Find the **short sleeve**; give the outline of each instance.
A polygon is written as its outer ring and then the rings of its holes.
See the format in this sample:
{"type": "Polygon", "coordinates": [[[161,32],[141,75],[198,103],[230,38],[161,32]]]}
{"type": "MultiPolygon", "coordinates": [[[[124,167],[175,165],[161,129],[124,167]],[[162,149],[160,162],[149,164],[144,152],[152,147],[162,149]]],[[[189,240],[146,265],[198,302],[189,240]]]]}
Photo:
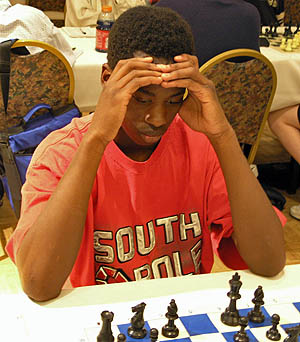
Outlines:
{"type": "Polygon", "coordinates": [[[67,139],[62,139],[67,131],[60,130],[50,134],[37,148],[33,156],[26,175],[26,181],[22,189],[22,201],[20,218],[16,228],[7,245],[6,250],[11,259],[15,262],[16,254],[21,243],[24,237],[30,228],[37,219],[67,168],[77,148],[78,143],[73,135],[67,139]]]}

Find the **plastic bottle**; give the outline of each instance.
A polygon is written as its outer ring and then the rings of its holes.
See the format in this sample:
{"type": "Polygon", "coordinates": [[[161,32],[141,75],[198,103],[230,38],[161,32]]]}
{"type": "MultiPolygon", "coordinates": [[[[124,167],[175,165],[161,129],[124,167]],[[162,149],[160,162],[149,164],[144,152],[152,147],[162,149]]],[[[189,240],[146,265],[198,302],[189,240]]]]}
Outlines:
{"type": "Polygon", "coordinates": [[[108,44],[109,31],[110,31],[114,22],[114,16],[112,10],[112,6],[104,5],[103,5],[97,21],[96,34],[96,51],[103,52],[107,52],[108,44]]]}

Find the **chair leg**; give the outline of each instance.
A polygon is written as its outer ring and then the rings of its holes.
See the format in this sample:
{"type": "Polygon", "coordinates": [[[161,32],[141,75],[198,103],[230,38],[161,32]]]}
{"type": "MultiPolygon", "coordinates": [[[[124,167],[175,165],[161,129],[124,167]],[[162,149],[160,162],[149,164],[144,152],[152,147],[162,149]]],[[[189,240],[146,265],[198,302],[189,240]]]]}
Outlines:
{"type": "Polygon", "coordinates": [[[6,240],[3,229],[0,229],[0,241],[2,248],[4,252],[4,255],[0,256],[0,261],[8,257],[8,256],[5,250],[6,242],[6,240]]]}
{"type": "Polygon", "coordinates": [[[299,185],[300,177],[300,166],[298,162],[293,158],[292,157],[289,166],[289,173],[287,183],[287,187],[286,189],[287,193],[291,194],[295,194],[297,189],[299,185]]]}

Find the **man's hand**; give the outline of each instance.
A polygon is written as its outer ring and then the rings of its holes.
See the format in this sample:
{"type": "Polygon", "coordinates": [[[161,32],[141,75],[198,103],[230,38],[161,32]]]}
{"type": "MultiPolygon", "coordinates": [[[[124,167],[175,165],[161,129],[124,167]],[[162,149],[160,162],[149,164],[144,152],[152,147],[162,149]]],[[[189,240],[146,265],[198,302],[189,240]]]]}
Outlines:
{"type": "Polygon", "coordinates": [[[187,88],[188,92],[188,96],[181,107],[179,113],[183,120],[194,130],[205,133],[209,137],[218,137],[231,130],[230,125],[226,118],[222,108],[218,100],[213,82],[209,80],[200,73],[198,63],[197,57],[185,54],[174,57],[176,63],[165,65],[159,65],[163,73],[161,76],[163,81],[160,85],[166,88],[175,87],[187,88]]]}
{"type": "Polygon", "coordinates": [[[153,84],[159,85],[162,81],[160,68],[153,62],[153,57],[145,57],[143,58],[133,58],[125,60],[120,60],[112,72],[111,72],[107,64],[104,66],[107,70],[108,77],[103,86],[103,89],[99,98],[95,113],[90,127],[89,132],[93,132],[102,140],[105,145],[115,138],[123,122],[127,109],[128,104],[133,94],[141,87],[153,84]]]}

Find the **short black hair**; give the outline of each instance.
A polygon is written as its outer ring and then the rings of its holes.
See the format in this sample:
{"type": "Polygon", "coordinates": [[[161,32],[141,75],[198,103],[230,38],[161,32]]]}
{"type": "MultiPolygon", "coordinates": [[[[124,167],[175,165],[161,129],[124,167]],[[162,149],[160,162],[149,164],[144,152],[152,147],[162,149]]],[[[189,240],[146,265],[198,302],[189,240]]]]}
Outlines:
{"type": "Polygon", "coordinates": [[[119,17],[113,25],[109,34],[108,53],[107,57],[109,66],[114,69],[119,60],[132,58],[135,51],[142,51],[156,58],[164,58],[168,61],[173,61],[174,56],[184,53],[195,55],[195,49],[192,31],[189,25],[181,16],[171,9],[163,7],[147,6],[138,6],[127,10],[119,17]]]}

